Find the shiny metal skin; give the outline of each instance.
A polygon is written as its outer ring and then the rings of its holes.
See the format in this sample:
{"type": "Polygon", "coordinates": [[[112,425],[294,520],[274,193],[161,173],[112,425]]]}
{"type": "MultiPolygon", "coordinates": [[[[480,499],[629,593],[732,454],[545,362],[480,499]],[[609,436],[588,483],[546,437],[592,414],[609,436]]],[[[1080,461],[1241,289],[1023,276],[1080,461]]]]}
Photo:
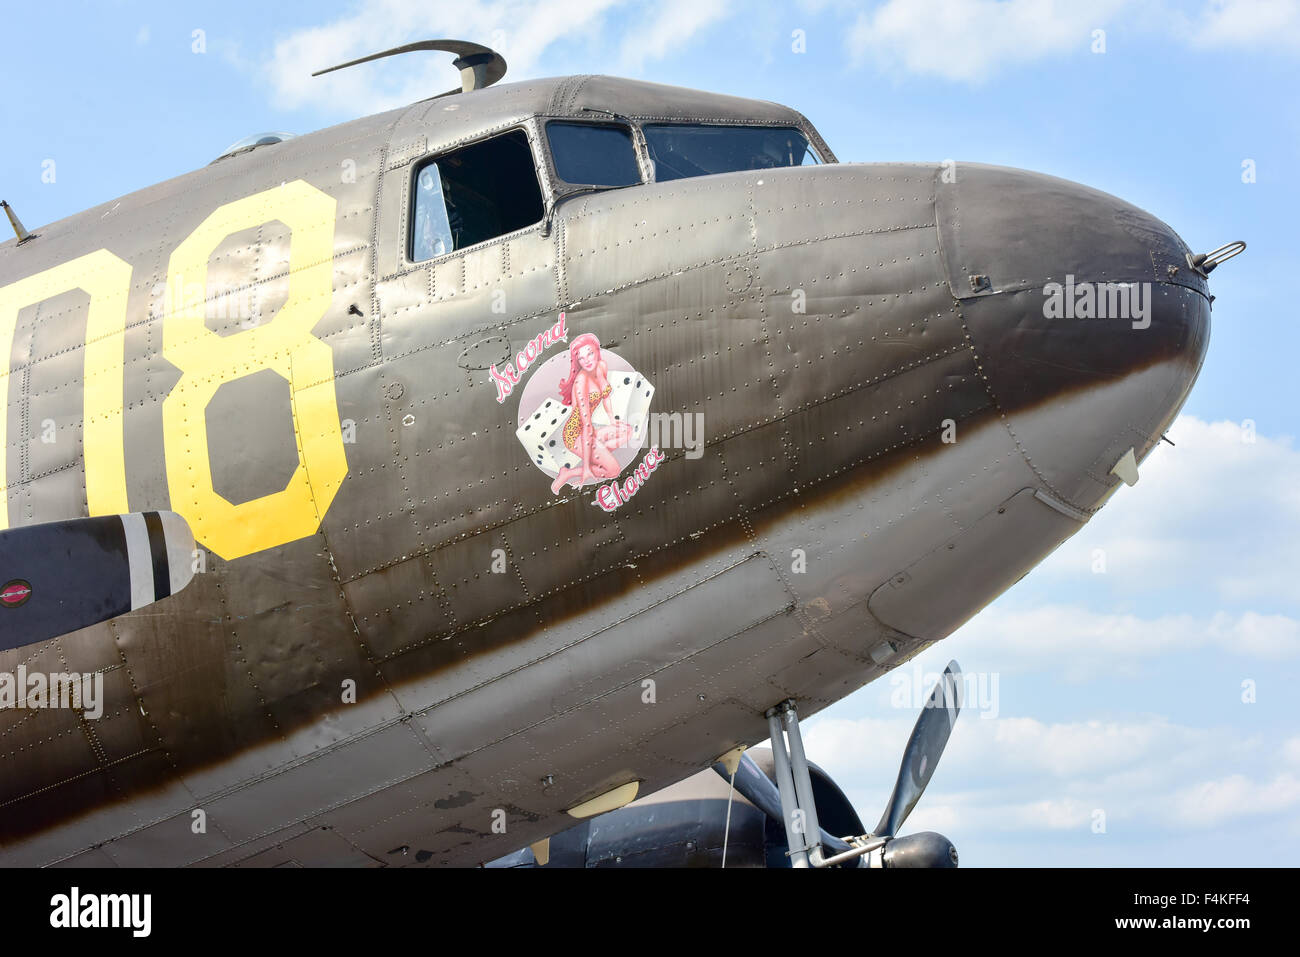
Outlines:
{"type": "MultiPolygon", "coordinates": [[[[1189,248],[1160,220],[1109,195],[1040,174],[968,164],[839,163],[800,113],[774,104],[607,77],[577,76],[504,85],[431,100],[236,155],[0,245],[0,298],[11,284],[104,248],[128,264],[122,445],[128,510],[178,510],[199,538],[235,531],[180,509],[167,469],[205,433],[215,493],[236,505],[287,487],[309,433],[295,427],[295,408],[332,380],[339,420],[355,427],[342,480],[310,534],[229,560],[206,546],[201,571],[180,594],[104,624],[0,655],[0,669],[103,671],[108,702],[98,722],[67,711],[0,711],[0,863],[7,865],[477,865],[572,825],[566,809],[635,779],[647,795],[768,734],[764,711],[790,697],[806,717],[884,674],[960,626],[1083,525],[1119,483],[1109,469],[1131,447],[1140,463],[1180,408],[1206,355],[1210,310],[1207,283],[1184,263],[1189,248]],[[332,374],[294,390],[266,368],[224,382],[193,429],[168,431],[166,407],[184,373],[168,360],[157,290],[178,247],[222,205],[301,181],[333,201],[328,290],[311,333],[328,347],[332,374]],[[422,264],[406,259],[413,170],[424,158],[511,128],[527,133],[548,206],[560,193],[540,125],[546,117],[590,118],[595,110],[631,119],[798,126],[828,162],[821,166],[747,171],[575,195],[554,206],[552,220],[422,264]],[[592,489],[556,495],[515,439],[518,394],[498,404],[487,367],[553,327],[562,311],[571,335],[590,333],[654,382],[654,411],[704,415],[704,455],[670,447],[652,477],[612,513],[593,503],[592,489]],[[1044,316],[1044,286],[1075,281],[1151,284],[1149,323],[1044,316]]],[[[89,515],[83,441],[86,296],[71,291],[19,310],[8,360],[5,493],[11,527],[89,515]],[[66,441],[38,440],[46,418],[66,441]]],[[[272,314],[300,276],[288,226],[275,220],[221,239],[207,262],[208,287],[251,288],[272,314]]],[[[234,318],[207,323],[221,337],[241,334],[234,318]]]]}

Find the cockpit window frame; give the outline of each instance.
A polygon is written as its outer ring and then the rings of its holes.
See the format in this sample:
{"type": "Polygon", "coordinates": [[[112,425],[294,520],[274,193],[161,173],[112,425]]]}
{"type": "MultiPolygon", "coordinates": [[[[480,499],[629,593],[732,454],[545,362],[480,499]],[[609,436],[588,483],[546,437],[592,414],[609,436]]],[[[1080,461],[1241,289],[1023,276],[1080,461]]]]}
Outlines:
{"type": "Polygon", "coordinates": [[[698,126],[792,128],[802,133],[823,165],[838,164],[838,160],[814,127],[801,113],[785,119],[738,117],[672,116],[624,116],[593,110],[573,113],[533,113],[465,138],[451,141],[426,150],[406,164],[405,187],[407,195],[401,206],[402,230],[400,261],[393,264],[402,272],[432,265],[462,254],[521,237],[535,231],[546,237],[554,208],[569,195],[593,192],[592,185],[570,184],[560,179],[554,163],[545,127],[550,121],[630,126],[641,177],[641,183],[625,187],[594,187],[598,191],[656,184],[643,131],[644,125],[673,124],[698,126]],[[521,130],[527,138],[543,203],[544,215],[542,220],[511,232],[423,260],[413,260],[417,176],[427,163],[451,152],[512,132],[521,130]]]}
{"type": "MultiPolygon", "coordinates": [[[[664,125],[735,127],[796,130],[806,139],[820,165],[834,165],[840,162],[809,121],[801,114],[782,119],[766,118],[687,116],[624,116],[591,109],[581,113],[537,114],[538,137],[534,148],[540,152],[555,202],[575,193],[592,192],[592,185],[569,184],[559,176],[549,144],[549,139],[545,127],[551,122],[605,124],[631,128],[633,141],[642,175],[641,185],[652,185],[657,182],[644,133],[644,126],[664,125]]],[[[600,190],[630,187],[594,187],[600,190]]]]}
{"type": "Polygon", "coordinates": [[[576,116],[547,116],[538,118],[548,165],[558,196],[577,190],[587,191],[594,187],[598,189],[626,188],[630,186],[643,185],[653,182],[645,143],[638,122],[615,118],[602,114],[584,114],[576,116]],[[615,127],[629,132],[635,158],[640,175],[640,183],[614,186],[584,183],[572,183],[560,177],[551,146],[549,127],[553,124],[615,127]]]}
{"type": "MultiPolygon", "coordinates": [[[[686,179],[705,178],[694,176],[661,181],[654,177],[654,164],[649,155],[649,148],[644,137],[644,127],[651,126],[660,127],[667,126],[704,127],[785,130],[794,130],[803,136],[813,153],[817,166],[834,164],[838,162],[826,147],[824,143],[801,117],[799,121],[756,121],[732,119],[721,120],[701,118],[663,119],[657,118],[639,120],[638,127],[647,163],[651,171],[651,183],[668,183],[686,179]]],[[[803,167],[774,167],[778,169],[794,169],[803,167]]],[[[720,173],[704,175],[725,175],[720,173]]]]}
{"type": "Polygon", "coordinates": [[[542,229],[546,219],[546,212],[554,202],[554,175],[550,168],[549,152],[541,140],[542,132],[534,116],[483,132],[478,135],[449,143],[423,153],[409,163],[406,179],[407,198],[403,211],[402,260],[406,268],[422,268],[468,252],[481,249],[542,229]],[[507,135],[513,132],[521,132],[525,135],[533,161],[533,167],[542,201],[543,216],[538,221],[512,231],[420,260],[413,259],[416,222],[416,206],[418,199],[418,176],[430,163],[455,152],[507,135]]]}

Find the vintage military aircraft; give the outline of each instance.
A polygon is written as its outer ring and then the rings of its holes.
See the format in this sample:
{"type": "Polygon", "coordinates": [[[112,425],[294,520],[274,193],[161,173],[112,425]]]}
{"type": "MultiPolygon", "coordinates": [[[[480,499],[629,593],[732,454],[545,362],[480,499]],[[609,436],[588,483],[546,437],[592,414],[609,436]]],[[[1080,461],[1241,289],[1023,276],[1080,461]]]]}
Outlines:
{"type": "MultiPolygon", "coordinates": [[[[880,852],[920,790],[902,784],[876,833],[813,826],[818,778],[803,755],[795,718],[842,698],[947,636],[1082,526],[1151,451],[1183,403],[1206,354],[1211,299],[1206,275],[1242,244],[1196,256],[1166,224],[1096,190],[1035,173],[971,164],[841,164],[802,114],[780,105],[595,75],[499,84],[505,60],[475,43],[431,41],[401,47],[455,52],[462,89],[305,136],[253,136],[199,170],[30,232],[7,207],[16,238],[0,246],[0,451],[0,862],[11,865],[483,864],[722,762],[747,802],[782,818],[790,862],[821,866],[880,852]],[[736,754],[774,732],[772,779],[736,754]]],[[[932,722],[916,753],[932,754],[932,722]]]]}

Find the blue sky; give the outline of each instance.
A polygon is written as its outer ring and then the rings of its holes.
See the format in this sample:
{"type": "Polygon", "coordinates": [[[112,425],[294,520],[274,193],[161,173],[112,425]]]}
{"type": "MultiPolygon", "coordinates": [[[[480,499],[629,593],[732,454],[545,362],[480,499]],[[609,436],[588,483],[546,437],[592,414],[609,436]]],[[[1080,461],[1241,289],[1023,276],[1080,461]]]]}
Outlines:
{"type": "MultiPolygon", "coordinates": [[[[1291,865],[1300,855],[1300,732],[1288,688],[1300,678],[1300,456],[1293,361],[1300,338],[1292,308],[1300,173],[1300,114],[1293,108],[1300,43],[1300,4],[1292,0],[1101,0],[1087,5],[1049,0],[899,0],[751,5],[729,0],[432,3],[382,0],[280,4],[232,2],[179,5],[126,1],[79,5],[19,5],[5,13],[11,82],[4,101],[0,188],[30,229],[204,164],[246,134],[267,130],[305,132],[414,100],[456,85],[448,58],[414,56],[312,80],[311,70],[411,40],[439,36],[480,40],[505,52],[512,79],[583,72],[610,73],[787,103],[806,113],[842,161],[958,159],[1041,170],[1112,192],[1166,220],[1198,251],[1243,238],[1250,249],[1213,275],[1214,325],[1207,364],[1168,445],[1152,453],[1135,488],[1126,488],[1074,539],[960,632],[918,659],[922,678],[956,656],[967,671],[998,678],[997,709],[969,707],[909,829],[939,828],[955,841],[966,864],[1291,865]],[[1253,682],[1255,702],[1243,703],[1243,682],[1253,682]],[[1105,832],[1094,832],[1097,810],[1105,811],[1105,832]],[[1107,571],[1093,572],[1101,548],[1107,571]]],[[[915,711],[891,701],[896,689],[882,680],[810,720],[809,749],[874,821],[888,794],[915,711]]]]}

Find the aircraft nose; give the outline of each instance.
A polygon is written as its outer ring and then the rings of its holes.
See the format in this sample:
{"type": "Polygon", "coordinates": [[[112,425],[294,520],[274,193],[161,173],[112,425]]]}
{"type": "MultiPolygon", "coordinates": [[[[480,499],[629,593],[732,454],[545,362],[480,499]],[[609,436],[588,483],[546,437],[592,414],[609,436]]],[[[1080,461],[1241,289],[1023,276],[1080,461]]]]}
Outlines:
{"type": "Polygon", "coordinates": [[[936,193],[936,215],[944,264],[966,337],[975,352],[988,390],[1026,459],[1053,494],[1081,510],[1096,508],[1115,484],[1111,469],[1131,447],[1138,461],[1157,443],[1182,404],[1199,371],[1209,341],[1209,284],[1188,262],[1189,249],[1171,228],[1146,212],[1105,193],[1049,176],[998,167],[959,165],[942,174],[936,193]]]}

